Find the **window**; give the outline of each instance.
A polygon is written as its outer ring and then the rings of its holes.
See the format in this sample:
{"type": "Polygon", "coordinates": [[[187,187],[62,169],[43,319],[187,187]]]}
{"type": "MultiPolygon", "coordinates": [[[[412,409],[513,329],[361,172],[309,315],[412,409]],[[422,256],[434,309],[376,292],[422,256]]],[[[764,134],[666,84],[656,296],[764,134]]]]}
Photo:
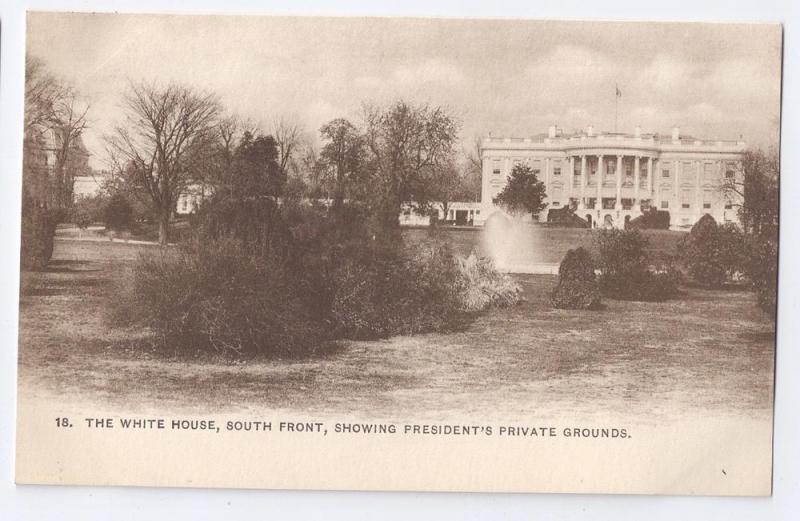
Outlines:
{"type": "Polygon", "coordinates": [[[561,174],[561,167],[554,167],[553,171],[553,175],[556,176],[560,176],[561,174]]]}
{"type": "Polygon", "coordinates": [[[706,162],[707,163],[703,163],[703,177],[705,181],[710,181],[713,179],[714,175],[714,165],[715,164],[706,162]]]}
{"type": "Polygon", "coordinates": [[[669,169],[663,169],[662,172],[662,178],[668,178],[670,177],[670,173],[669,169]]]}
{"type": "Polygon", "coordinates": [[[703,208],[705,209],[709,209],[712,207],[713,195],[712,190],[707,189],[703,191],[703,208]]]}
{"type": "Polygon", "coordinates": [[[682,180],[689,180],[693,181],[695,173],[695,163],[688,161],[684,161],[681,166],[681,170],[682,174],[681,176],[682,180]]]}
{"type": "Polygon", "coordinates": [[[499,175],[501,174],[501,170],[499,168],[495,168],[493,171],[493,175],[499,175]]]}
{"type": "Polygon", "coordinates": [[[605,209],[614,209],[616,204],[616,199],[614,198],[603,198],[602,201],[602,208],[605,209]]]}
{"type": "Polygon", "coordinates": [[[666,209],[669,208],[669,202],[666,200],[662,200],[661,203],[661,207],[662,209],[666,209]]]}
{"type": "Polygon", "coordinates": [[[501,161],[498,159],[494,159],[493,162],[493,174],[496,175],[500,175],[501,173],[501,161]]]}
{"type": "Polygon", "coordinates": [[[732,209],[732,203],[730,202],[726,202],[724,207],[727,211],[728,210],[732,209]]]}
{"type": "Polygon", "coordinates": [[[735,176],[735,172],[732,170],[726,170],[725,174],[725,178],[728,179],[733,179],[735,176]]]}
{"type": "Polygon", "coordinates": [[[683,209],[687,209],[691,207],[692,194],[690,189],[683,189],[681,192],[681,206],[683,209]]]}
{"type": "Polygon", "coordinates": [[[552,206],[559,206],[562,196],[562,190],[560,186],[556,186],[552,188],[551,198],[552,202],[552,206]]]}
{"type": "Polygon", "coordinates": [[[596,198],[587,198],[586,201],[587,201],[586,206],[588,208],[594,208],[596,203],[596,198]]]}

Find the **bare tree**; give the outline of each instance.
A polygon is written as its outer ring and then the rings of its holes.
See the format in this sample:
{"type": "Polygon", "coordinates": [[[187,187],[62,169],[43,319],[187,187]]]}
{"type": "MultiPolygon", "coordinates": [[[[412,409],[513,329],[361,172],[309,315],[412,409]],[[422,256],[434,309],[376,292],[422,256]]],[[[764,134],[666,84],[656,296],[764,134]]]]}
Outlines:
{"type": "Polygon", "coordinates": [[[68,216],[73,202],[73,177],[78,170],[88,170],[88,153],[82,143],[81,136],[86,127],[86,114],[89,107],[80,101],[75,91],[48,72],[43,62],[29,55],[26,59],[24,136],[23,145],[22,210],[21,258],[24,269],[43,269],[49,261],[53,250],[53,242],[56,226],[68,216]]]}
{"type": "Polygon", "coordinates": [[[217,117],[219,113],[219,103],[213,94],[196,92],[186,86],[171,84],[163,87],[153,84],[139,83],[130,85],[124,101],[126,119],[107,139],[113,163],[118,173],[131,177],[134,184],[145,193],[159,222],[159,242],[163,245],[167,244],[169,221],[178,197],[192,179],[193,173],[190,168],[193,149],[200,153],[215,136],[217,117]]]}
{"type": "Polygon", "coordinates": [[[424,105],[415,106],[401,100],[386,108],[366,106],[364,112],[364,139],[370,153],[370,166],[377,176],[379,195],[378,209],[381,226],[385,229],[396,229],[399,225],[399,216],[404,204],[411,203],[421,207],[428,206],[432,196],[430,180],[435,173],[448,165],[452,157],[453,147],[457,137],[458,124],[443,108],[424,105]]]}
{"type": "Polygon", "coordinates": [[[259,135],[258,126],[251,121],[232,114],[218,119],[214,127],[214,132],[209,134],[209,143],[200,150],[195,147],[192,157],[192,169],[195,174],[202,179],[203,183],[209,185],[214,192],[231,194],[233,189],[233,163],[236,150],[245,134],[259,135]]]}
{"type": "Polygon", "coordinates": [[[81,141],[81,137],[87,126],[86,116],[89,109],[88,105],[79,101],[75,91],[71,88],[62,89],[62,94],[54,104],[52,120],[52,127],[56,140],[54,152],[55,156],[54,173],[54,197],[58,199],[55,204],[64,208],[69,207],[72,203],[73,197],[74,177],[78,170],[75,166],[80,159],[85,159],[88,155],[81,141]],[[69,168],[72,161],[74,168],[69,168]]]}
{"type": "Polygon", "coordinates": [[[336,210],[340,209],[344,201],[347,185],[363,166],[365,154],[363,137],[356,127],[348,120],[341,118],[337,118],[327,123],[320,128],[321,137],[326,141],[320,153],[320,159],[327,169],[332,171],[334,176],[334,189],[333,208],[336,210]]]}
{"type": "Polygon", "coordinates": [[[295,118],[284,116],[280,116],[274,120],[271,129],[272,135],[278,146],[280,168],[286,172],[294,156],[298,151],[302,143],[303,131],[302,127],[295,118]]]}
{"type": "Polygon", "coordinates": [[[457,162],[455,157],[444,163],[440,167],[435,170],[429,181],[430,187],[430,195],[431,199],[440,205],[446,220],[451,203],[459,201],[470,201],[475,199],[474,188],[468,167],[457,162]]]}
{"type": "Polygon", "coordinates": [[[737,167],[726,171],[723,180],[721,188],[726,199],[731,205],[737,207],[739,219],[746,232],[758,235],[765,233],[772,235],[777,239],[777,234],[779,215],[779,187],[780,163],[777,151],[773,149],[766,151],[759,149],[751,149],[744,153],[737,167]]]}
{"type": "Polygon", "coordinates": [[[470,200],[479,202],[481,198],[482,182],[482,165],[481,150],[482,138],[479,136],[474,136],[470,144],[470,148],[463,148],[463,181],[466,192],[466,197],[470,200]]]}
{"type": "Polygon", "coordinates": [[[34,134],[40,135],[50,128],[50,123],[54,120],[55,107],[62,95],[64,87],[58,80],[47,71],[43,62],[35,57],[29,55],[26,59],[25,84],[25,135],[30,136],[34,134]]]}

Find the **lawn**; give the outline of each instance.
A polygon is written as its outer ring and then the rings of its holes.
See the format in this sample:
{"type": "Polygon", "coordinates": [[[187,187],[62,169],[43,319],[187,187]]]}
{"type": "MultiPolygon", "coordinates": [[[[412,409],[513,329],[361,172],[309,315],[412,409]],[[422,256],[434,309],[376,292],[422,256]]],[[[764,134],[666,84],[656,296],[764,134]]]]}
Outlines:
{"type": "MultiPolygon", "coordinates": [[[[559,263],[568,249],[583,246],[591,251],[595,251],[594,236],[596,232],[590,229],[562,228],[531,226],[531,234],[535,237],[536,251],[536,262],[547,263],[559,263]]],[[[485,255],[485,247],[481,238],[482,228],[468,229],[464,228],[448,230],[443,226],[438,231],[453,247],[458,254],[468,255],[473,249],[485,255]]],[[[643,234],[649,241],[649,249],[652,254],[658,256],[674,254],[679,241],[687,233],[678,231],[662,230],[644,230],[643,234]]],[[[405,231],[405,236],[412,240],[419,240],[431,233],[431,229],[425,228],[410,228],[405,231]]]]}
{"type": "MultiPolygon", "coordinates": [[[[21,303],[19,369],[22,392],[72,403],[99,403],[132,411],[167,410],[202,413],[293,409],[313,413],[344,413],[386,419],[471,417],[483,419],[552,418],[567,415],[591,419],[599,415],[648,418],[654,422],[677,415],[743,415],[767,418],[771,415],[774,349],[772,324],[755,308],[753,295],[744,291],[710,291],[688,288],[682,298],[664,303],[607,302],[606,310],[590,312],[554,310],[547,301],[556,278],[548,275],[517,276],[527,301],[513,308],[492,310],[458,333],[399,337],[373,342],[338,342],[323,354],[306,360],[265,360],[242,363],[171,360],[142,348],[147,332],[109,325],[104,312],[115,293],[113,281],[146,246],[57,240],[54,260],[48,273],[24,273],[21,303]]],[[[567,237],[550,251],[555,262],[574,234],[586,232],[567,230],[567,237]]],[[[477,232],[448,232],[461,248],[477,232]]]]}

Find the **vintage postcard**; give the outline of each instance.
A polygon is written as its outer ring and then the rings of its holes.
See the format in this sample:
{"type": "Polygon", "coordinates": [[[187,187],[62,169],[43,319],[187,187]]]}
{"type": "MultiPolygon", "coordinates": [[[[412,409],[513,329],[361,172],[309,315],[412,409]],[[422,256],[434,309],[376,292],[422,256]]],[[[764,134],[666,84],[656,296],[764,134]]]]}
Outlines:
{"type": "Polygon", "coordinates": [[[753,24],[383,18],[350,18],[29,12],[27,22],[22,179],[21,271],[16,478],[18,483],[257,488],[724,495],[771,495],[776,310],[782,29],[778,24],[753,24]]]}

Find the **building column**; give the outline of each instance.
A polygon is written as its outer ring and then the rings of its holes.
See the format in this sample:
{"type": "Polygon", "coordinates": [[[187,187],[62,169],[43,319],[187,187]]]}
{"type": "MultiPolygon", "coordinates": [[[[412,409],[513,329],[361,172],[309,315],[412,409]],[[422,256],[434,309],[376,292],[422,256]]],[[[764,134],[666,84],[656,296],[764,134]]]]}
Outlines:
{"type": "Polygon", "coordinates": [[[580,180],[581,184],[580,189],[581,204],[581,208],[586,209],[585,198],[586,176],[586,167],[587,159],[585,155],[581,155],[581,173],[580,180]]]}
{"type": "Polygon", "coordinates": [[[704,192],[702,188],[702,178],[701,180],[703,162],[696,160],[695,163],[695,178],[694,182],[695,196],[695,203],[697,210],[697,215],[702,216],[705,211],[703,207],[703,198],[704,192]]]}
{"type": "Polygon", "coordinates": [[[570,154],[568,163],[569,165],[569,173],[565,177],[567,181],[568,185],[568,199],[574,197],[575,191],[574,182],[575,174],[574,176],[575,161],[575,157],[570,154]]]}
{"type": "Polygon", "coordinates": [[[598,155],[598,164],[596,176],[597,190],[597,198],[595,208],[599,210],[602,209],[602,196],[603,172],[603,155],[598,155]]]}
{"type": "Polygon", "coordinates": [[[621,201],[621,196],[622,174],[622,163],[623,155],[617,155],[616,172],[616,195],[615,210],[622,210],[621,201]]]}
{"type": "Polygon", "coordinates": [[[551,174],[551,158],[544,158],[545,177],[545,181],[546,191],[550,192],[551,174]]]}
{"type": "Polygon", "coordinates": [[[639,195],[640,173],[640,156],[636,155],[634,161],[634,205],[638,204],[639,200],[639,195]]]}
{"type": "Polygon", "coordinates": [[[654,170],[653,165],[654,162],[652,157],[648,157],[648,196],[652,201],[653,197],[653,174],[654,170]]]}
{"type": "Polygon", "coordinates": [[[673,161],[674,166],[673,185],[673,198],[677,205],[680,203],[679,198],[679,182],[681,175],[681,163],[678,159],[673,161]]]}

